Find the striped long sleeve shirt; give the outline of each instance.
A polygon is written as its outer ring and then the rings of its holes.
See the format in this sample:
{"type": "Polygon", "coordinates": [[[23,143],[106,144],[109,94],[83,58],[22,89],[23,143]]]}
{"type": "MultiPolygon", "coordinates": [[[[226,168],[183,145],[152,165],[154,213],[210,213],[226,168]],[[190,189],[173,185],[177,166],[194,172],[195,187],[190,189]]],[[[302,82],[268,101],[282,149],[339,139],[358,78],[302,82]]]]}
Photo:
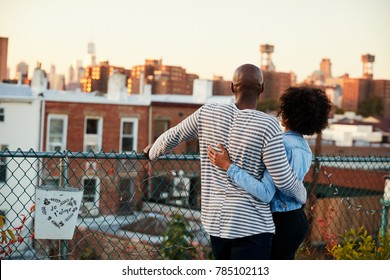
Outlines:
{"type": "Polygon", "coordinates": [[[240,110],[233,104],[206,104],[180,123],[163,133],[155,142],[149,151],[149,159],[154,160],[177,146],[184,141],[198,139],[200,147],[201,175],[201,221],[208,234],[214,236],[231,239],[243,237],[261,233],[274,233],[275,229],[269,204],[262,202],[237,185],[227,176],[227,172],[213,165],[207,157],[207,146],[211,145],[214,149],[219,150],[217,144],[221,143],[228,151],[232,162],[244,169],[252,176],[257,179],[261,178],[265,168],[267,168],[277,188],[282,189],[285,194],[292,196],[296,194],[299,184],[298,180],[288,164],[284,148],[281,128],[276,118],[260,111],[248,109],[240,110]]]}

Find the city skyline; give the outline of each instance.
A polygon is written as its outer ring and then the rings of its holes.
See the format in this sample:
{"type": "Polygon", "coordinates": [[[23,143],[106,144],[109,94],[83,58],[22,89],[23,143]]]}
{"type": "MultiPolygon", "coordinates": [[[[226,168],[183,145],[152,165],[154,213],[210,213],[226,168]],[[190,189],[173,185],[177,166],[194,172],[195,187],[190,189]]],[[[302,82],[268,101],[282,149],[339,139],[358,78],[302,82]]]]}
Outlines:
{"type": "Polygon", "coordinates": [[[362,67],[361,56],[368,53],[375,56],[373,71],[375,79],[390,79],[390,53],[388,49],[390,37],[386,29],[390,24],[390,18],[386,15],[390,7],[390,2],[384,0],[328,1],[324,4],[305,0],[289,1],[279,0],[270,2],[244,0],[239,2],[227,1],[157,1],[153,0],[143,3],[136,1],[114,0],[109,4],[93,1],[79,1],[71,0],[66,2],[41,0],[33,1],[22,1],[0,0],[0,37],[8,37],[8,66],[10,70],[10,78],[14,78],[16,65],[23,61],[29,65],[29,77],[38,61],[42,63],[42,68],[49,72],[51,65],[56,65],[56,73],[67,75],[69,66],[77,60],[84,60],[87,54],[87,46],[90,41],[95,43],[97,61],[108,60],[110,64],[129,69],[133,66],[143,64],[146,58],[162,59],[164,64],[181,66],[189,73],[199,74],[200,78],[211,79],[215,74],[230,80],[235,68],[244,63],[260,64],[259,44],[270,44],[275,46],[275,51],[271,56],[278,72],[294,72],[301,81],[318,69],[322,58],[329,58],[332,64],[332,75],[336,77],[347,73],[352,77],[362,77],[362,67]]]}

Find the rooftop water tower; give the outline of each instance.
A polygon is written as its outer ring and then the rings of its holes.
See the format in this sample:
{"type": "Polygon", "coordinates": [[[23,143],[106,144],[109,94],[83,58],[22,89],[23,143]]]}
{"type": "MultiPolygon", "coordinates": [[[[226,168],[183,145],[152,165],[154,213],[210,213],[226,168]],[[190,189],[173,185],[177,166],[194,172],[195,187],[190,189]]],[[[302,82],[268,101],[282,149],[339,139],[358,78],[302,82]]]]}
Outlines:
{"type": "Polygon", "coordinates": [[[375,60],[375,56],[370,54],[365,54],[367,55],[362,55],[361,60],[363,63],[363,77],[367,79],[372,79],[373,77],[373,64],[375,60]]]}
{"type": "Polygon", "coordinates": [[[274,46],[272,45],[266,44],[264,45],[260,45],[261,63],[260,61],[261,67],[261,69],[266,72],[268,72],[275,71],[275,67],[272,61],[271,56],[274,50],[274,46]]]}

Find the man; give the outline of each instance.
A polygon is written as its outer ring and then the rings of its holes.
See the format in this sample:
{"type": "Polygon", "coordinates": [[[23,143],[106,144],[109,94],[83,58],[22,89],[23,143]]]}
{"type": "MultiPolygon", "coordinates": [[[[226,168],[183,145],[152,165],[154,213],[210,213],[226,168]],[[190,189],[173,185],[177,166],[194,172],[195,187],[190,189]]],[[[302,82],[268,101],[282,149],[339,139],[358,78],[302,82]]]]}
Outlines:
{"type": "Polygon", "coordinates": [[[206,104],[176,126],[163,133],[152,146],[148,146],[145,151],[150,160],[155,160],[161,155],[174,148],[184,141],[198,139],[200,147],[201,173],[201,203],[202,223],[205,229],[210,236],[213,253],[216,259],[269,259],[271,250],[271,242],[275,229],[269,204],[262,202],[234,183],[228,177],[226,171],[213,165],[208,158],[207,149],[209,145],[218,150],[218,143],[222,144],[228,151],[232,162],[245,170],[256,179],[260,179],[266,167],[277,187],[290,196],[306,196],[305,190],[292,171],[287,160],[283,144],[282,131],[276,118],[256,110],[256,106],[259,98],[264,89],[263,75],[259,67],[249,64],[243,64],[235,70],[231,87],[236,99],[236,104],[206,104]]]}

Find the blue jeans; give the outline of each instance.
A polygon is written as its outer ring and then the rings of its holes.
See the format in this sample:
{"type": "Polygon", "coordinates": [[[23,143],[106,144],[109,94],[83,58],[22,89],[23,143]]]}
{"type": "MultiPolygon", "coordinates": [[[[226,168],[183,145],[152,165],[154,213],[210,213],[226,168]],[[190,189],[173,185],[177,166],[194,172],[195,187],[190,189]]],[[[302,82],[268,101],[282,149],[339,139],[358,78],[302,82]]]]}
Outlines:
{"type": "Polygon", "coordinates": [[[272,239],[274,234],[270,233],[263,233],[245,237],[233,239],[229,239],[212,236],[210,236],[212,248],[215,259],[220,260],[266,260],[270,259],[271,251],[272,239]]]}

